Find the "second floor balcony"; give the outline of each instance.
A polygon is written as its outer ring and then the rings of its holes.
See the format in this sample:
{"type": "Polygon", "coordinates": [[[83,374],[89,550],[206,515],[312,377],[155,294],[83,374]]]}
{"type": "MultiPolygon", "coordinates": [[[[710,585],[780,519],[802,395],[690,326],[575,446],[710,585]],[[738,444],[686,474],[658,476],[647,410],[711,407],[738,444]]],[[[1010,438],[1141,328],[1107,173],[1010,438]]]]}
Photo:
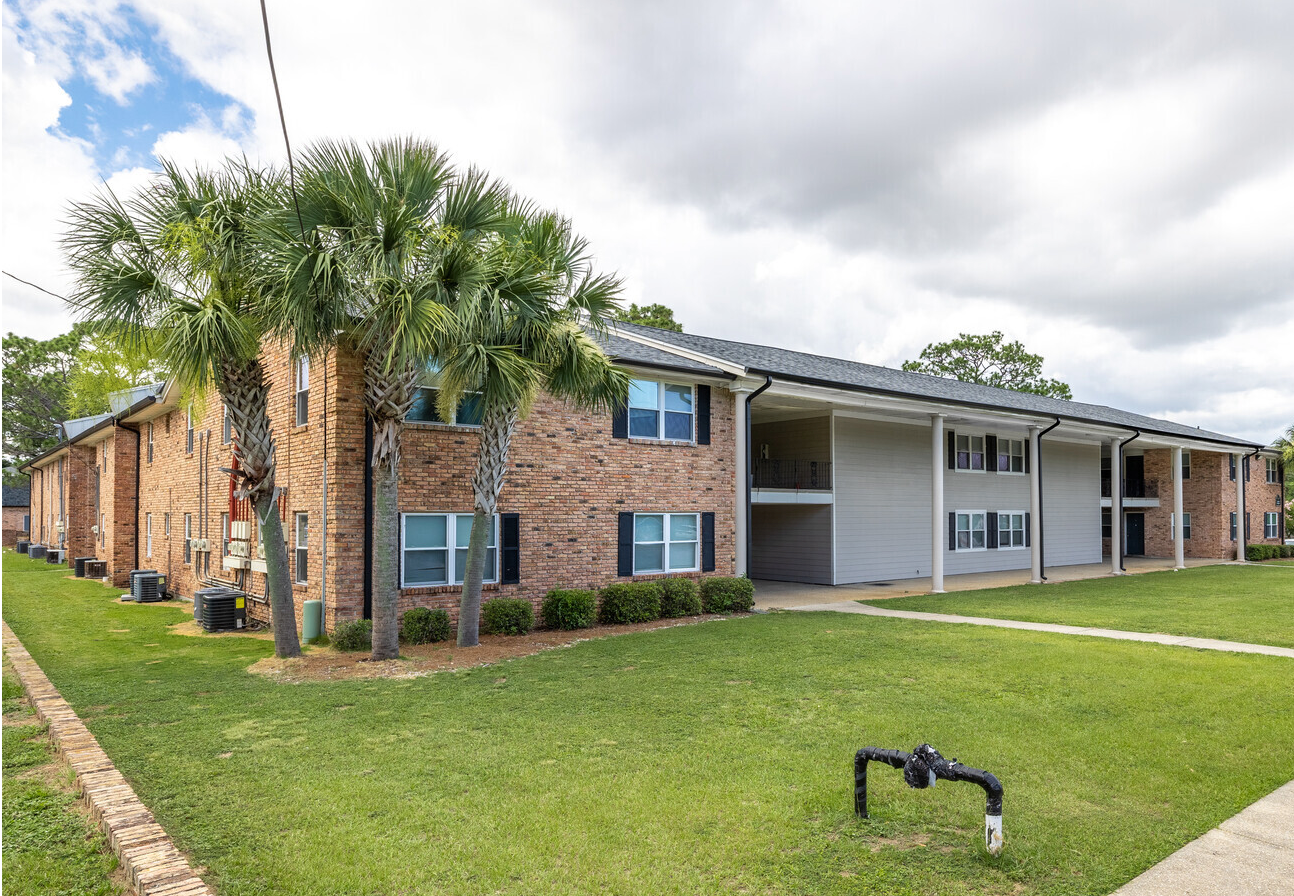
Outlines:
{"type": "MultiPolygon", "coordinates": [[[[1155,499],[1159,498],[1158,489],[1158,482],[1141,479],[1123,479],[1122,497],[1126,499],[1155,499]]],[[[1112,478],[1108,476],[1103,476],[1101,482],[1101,498],[1112,498],[1112,478]]]]}
{"type": "Polygon", "coordinates": [[[752,485],[754,489],[771,489],[805,491],[830,491],[832,487],[832,465],[830,461],[807,460],[787,460],[756,458],[752,465],[752,485]]]}

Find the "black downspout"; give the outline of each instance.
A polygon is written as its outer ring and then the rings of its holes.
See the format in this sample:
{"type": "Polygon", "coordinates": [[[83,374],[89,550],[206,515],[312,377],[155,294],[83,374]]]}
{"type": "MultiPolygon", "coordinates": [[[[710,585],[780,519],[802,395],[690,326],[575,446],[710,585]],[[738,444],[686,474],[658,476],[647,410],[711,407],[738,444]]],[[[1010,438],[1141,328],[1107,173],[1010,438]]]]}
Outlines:
{"type": "Polygon", "coordinates": [[[1037,438],[1037,449],[1034,461],[1038,482],[1039,550],[1039,565],[1041,581],[1046,582],[1045,567],[1044,503],[1041,455],[1042,449],[1042,438],[1061,424],[1061,420],[1058,416],[1053,424],[1040,432],[1037,438]]]}
{"type": "Polygon", "coordinates": [[[753,519],[751,494],[753,486],[753,459],[751,405],[753,399],[772,386],[772,376],[767,374],[764,384],[746,396],[745,433],[746,451],[745,466],[746,565],[745,576],[750,579],[753,554],[753,519]]]}
{"type": "Polygon", "coordinates": [[[1140,437],[1141,431],[1137,430],[1132,437],[1118,444],[1117,453],[1117,471],[1120,495],[1120,503],[1118,508],[1114,508],[1112,500],[1112,514],[1118,512],[1120,522],[1119,527],[1120,537],[1118,546],[1112,545],[1112,550],[1117,550],[1118,564],[1120,572],[1127,572],[1124,565],[1125,553],[1126,531],[1125,522],[1122,511],[1126,488],[1126,484],[1123,477],[1124,473],[1124,448],[1129,444],[1140,437]]]}
{"type": "Polygon", "coordinates": [[[372,568],[373,546],[373,472],[372,463],[373,459],[374,427],[371,415],[366,410],[365,415],[364,482],[364,535],[363,558],[363,619],[372,619],[372,568]]]}
{"type": "Polygon", "coordinates": [[[135,477],[135,515],[134,528],[135,532],[134,545],[134,569],[140,568],[140,534],[139,530],[141,465],[142,456],[141,447],[141,431],[138,426],[132,429],[136,437],[136,463],[134,471],[135,477]]]}

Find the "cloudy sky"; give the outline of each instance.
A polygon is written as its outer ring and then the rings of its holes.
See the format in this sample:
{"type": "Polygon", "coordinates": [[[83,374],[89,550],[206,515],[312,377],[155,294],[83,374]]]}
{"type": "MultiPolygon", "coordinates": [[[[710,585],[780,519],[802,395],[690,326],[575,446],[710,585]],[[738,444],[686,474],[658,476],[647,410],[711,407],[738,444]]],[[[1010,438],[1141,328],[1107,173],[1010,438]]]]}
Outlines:
{"type": "MultiPolygon", "coordinates": [[[[422,136],[574,218],[605,266],[626,276],[628,300],[669,304],[688,331],[898,366],[931,341],[998,329],[1046,357],[1045,373],[1071,383],[1076,397],[1267,442],[1294,420],[1294,4],[1286,2],[1011,2],[615,2],[611,0],[478,0],[463,2],[268,0],[268,10],[290,135],[297,149],[320,137],[422,136]]],[[[59,293],[71,288],[57,245],[65,208],[104,181],[126,192],[143,181],[160,155],[188,164],[240,153],[268,163],[284,158],[257,3],[252,0],[5,0],[3,32],[3,269],[59,293]]],[[[50,336],[70,325],[61,303],[5,277],[3,329],[50,336]]]]}

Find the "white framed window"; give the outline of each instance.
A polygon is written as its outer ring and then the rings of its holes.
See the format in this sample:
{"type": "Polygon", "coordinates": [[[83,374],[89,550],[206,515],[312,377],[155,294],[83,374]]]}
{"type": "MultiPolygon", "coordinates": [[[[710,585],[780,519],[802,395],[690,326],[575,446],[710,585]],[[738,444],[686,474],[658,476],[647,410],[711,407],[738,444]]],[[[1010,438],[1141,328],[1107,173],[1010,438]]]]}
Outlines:
{"type": "Polygon", "coordinates": [[[1231,512],[1229,516],[1229,530],[1230,540],[1234,542],[1237,538],[1237,515],[1235,512],[1231,512]]]}
{"type": "Polygon", "coordinates": [[[699,513],[667,513],[663,514],[634,514],[634,574],[698,571],[700,567],[700,536],[699,513]]]}
{"type": "Polygon", "coordinates": [[[230,444],[232,439],[232,423],[228,407],[222,404],[223,413],[222,420],[222,444],[230,444]]]}
{"type": "Polygon", "coordinates": [[[192,408],[186,409],[186,452],[191,454],[194,450],[194,444],[195,440],[194,431],[194,425],[192,408]]]}
{"type": "Polygon", "coordinates": [[[1188,450],[1182,450],[1181,455],[1182,479],[1187,480],[1191,478],[1191,452],[1188,450]]]}
{"type": "Polygon", "coordinates": [[[297,360],[295,386],[295,426],[304,426],[308,420],[309,363],[309,358],[302,357],[297,360]]]}
{"type": "Polygon", "coordinates": [[[192,552],[191,548],[192,536],[192,517],[190,513],[184,513],[184,563],[190,563],[192,559],[192,552]]]}
{"type": "Polygon", "coordinates": [[[147,460],[150,465],[153,461],[154,451],[154,424],[150,422],[148,426],[148,441],[147,460]]]}
{"type": "Polygon", "coordinates": [[[693,441],[695,436],[695,407],[693,386],[668,382],[633,379],[630,384],[628,404],[628,435],[632,438],[638,438],[677,441],[693,441]]]}
{"type": "Polygon", "coordinates": [[[985,439],[983,435],[966,435],[958,433],[955,439],[956,457],[955,470],[985,471],[985,439]]]}
{"type": "Polygon", "coordinates": [[[1266,482],[1269,484],[1280,484],[1279,473],[1279,462],[1273,458],[1266,458],[1266,482]]]}
{"type": "MultiPolygon", "coordinates": [[[[105,519],[105,514],[101,512],[99,516],[99,540],[101,545],[105,543],[106,534],[105,519]]],[[[24,529],[26,524],[24,522],[24,529]]]]}
{"type": "Polygon", "coordinates": [[[998,513],[997,519],[998,525],[998,549],[1004,549],[1025,548],[1025,512],[1005,511],[998,513]]]}
{"type": "Polygon", "coordinates": [[[957,511],[955,517],[956,551],[972,550],[986,550],[986,511],[957,511]]]}
{"type": "Polygon", "coordinates": [[[153,536],[152,513],[145,513],[145,519],[146,549],[145,556],[151,558],[153,554],[153,536]]]}
{"type": "MultiPolygon", "coordinates": [[[[462,584],[466,573],[467,559],[473,517],[472,513],[406,513],[401,516],[401,588],[462,584]]],[[[499,517],[496,513],[492,520],[488,536],[483,582],[489,583],[498,582],[498,541],[499,517]]]]}
{"type": "Polygon", "coordinates": [[[108,443],[106,439],[102,444],[102,468],[106,471],[108,456],[108,443]]]}
{"type": "Polygon", "coordinates": [[[170,520],[171,514],[166,512],[163,517],[163,533],[165,537],[169,539],[171,532],[170,520]]]}
{"type": "Polygon", "coordinates": [[[1024,465],[1024,440],[997,438],[997,449],[996,468],[998,472],[1005,473],[1023,474],[1025,470],[1024,465]]]}
{"type": "Polygon", "coordinates": [[[294,582],[300,584],[307,583],[308,559],[308,513],[298,512],[294,516],[295,541],[294,562],[294,582]]]}
{"type": "Polygon", "coordinates": [[[434,388],[420,388],[406,418],[406,422],[433,423],[466,427],[479,427],[482,421],[483,411],[483,399],[481,393],[465,393],[456,409],[452,419],[446,419],[441,416],[436,406],[439,390],[434,388]]]}
{"type": "Polygon", "coordinates": [[[1279,514],[1276,512],[1264,512],[1264,539],[1274,539],[1279,538],[1279,514]]]}
{"type": "MultiPolygon", "coordinates": [[[[1191,527],[1192,529],[1191,514],[1188,512],[1184,512],[1182,517],[1183,523],[1183,539],[1187,540],[1191,539],[1191,527]]],[[[1175,514],[1170,513],[1170,540],[1176,540],[1176,527],[1175,514]]]]}
{"type": "Polygon", "coordinates": [[[225,557],[229,556],[230,534],[230,517],[228,512],[221,513],[222,547],[221,556],[225,557]]]}

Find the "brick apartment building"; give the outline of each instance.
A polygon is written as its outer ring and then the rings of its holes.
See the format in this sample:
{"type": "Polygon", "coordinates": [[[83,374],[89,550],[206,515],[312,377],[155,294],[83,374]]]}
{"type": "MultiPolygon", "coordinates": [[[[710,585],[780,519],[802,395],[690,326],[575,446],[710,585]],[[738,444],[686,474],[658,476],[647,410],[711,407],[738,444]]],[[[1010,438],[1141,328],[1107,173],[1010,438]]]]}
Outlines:
{"type": "MultiPolygon", "coordinates": [[[[1119,561],[1126,554],[1236,557],[1246,542],[1276,542],[1284,531],[1277,455],[1246,441],[1140,415],[777,349],[623,324],[602,343],[608,354],[635,377],[628,407],[615,415],[589,415],[544,396],[517,429],[487,564],[487,593],[539,599],[553,587],[596,587],[618,579],[667,575],[737,574],[831,584],[929,576],[938,592],[947,573],[1030,568],[1039,581],[1046,566],[1119,561]],[[1239,501],[1252,525],[1233,540],[1228,522],[1239,501]],[[1178,492],[1187,525],[1180,538],[1174,526],[1178,492]],[[1181,488],[1175,492],[1172,457],[1182,456],[1181,488]],[[1231,462],[1250,475],[1227,478],[1231,462]]],[[[39,543],[106,560],[114,583],[124,587],[131,568],[166,572],[171,590],[187,596],[205,583],[234,583],[248,593],[253,617],[269,618],[253,513],[230,495],[231,433],[217,396],[187,408],[174,382],[117,395],[111,414],[70,423],[64,442],[22,467],[32,475],[32,536],[39,543]]],[[[301,361],[267,345],[270,411],[277,442],[279,501],[297,600],[323,599],[326,626],[369,615],[371,486],[360,364],[344,350],[301,361]]],[[[439,420],[430,387],[407,419],[401,465],[401,607],[440,606],[456,612],[472,504],[470,478],[476,445],[475,406],[469,396],[452,421],[439,420]]]]}
{"type": "Polygon", "coordinates": [[[12,548],[20,538],[25,538],[30,530],[30,489],[29,485],[19,486],[7,486],[3,487],[3,546],[12,548]]]}

